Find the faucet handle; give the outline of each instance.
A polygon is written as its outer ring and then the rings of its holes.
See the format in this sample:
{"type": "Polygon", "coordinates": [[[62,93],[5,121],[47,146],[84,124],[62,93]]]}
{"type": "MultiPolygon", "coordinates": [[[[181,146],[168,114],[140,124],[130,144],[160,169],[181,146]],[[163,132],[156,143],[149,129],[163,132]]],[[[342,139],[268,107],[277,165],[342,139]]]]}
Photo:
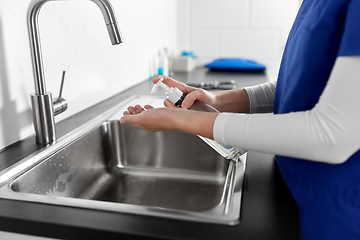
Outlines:
{"type": "Polygon", "coordinates": [[[63,98],[62,97],[62,93],[64,84],[65,76],[66,71],[63,71],[62,76],[61,84],[60,87],[59,96],[57,98],[53,99],[53,103],[54,111],[55,116],[63,112],[67,109],[68,105],[66,100],[63,98]]]}
{"type": "Polygon", "coordinates": [[[62,76],[61,84],[59,93],[59,97],[57,98],[61,98],[62,96],[63,87],[65,78],[65,75],[66,71],[63,71],[62,76]]]}

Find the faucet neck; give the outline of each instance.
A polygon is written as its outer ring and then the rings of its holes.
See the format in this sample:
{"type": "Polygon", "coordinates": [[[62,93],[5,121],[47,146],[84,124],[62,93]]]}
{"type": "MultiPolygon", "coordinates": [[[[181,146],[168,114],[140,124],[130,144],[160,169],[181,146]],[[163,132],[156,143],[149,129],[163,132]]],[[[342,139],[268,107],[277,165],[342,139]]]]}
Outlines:
{"type": "MultiPolygon", "coordinates": [[[[51,1],[59,1],[57,0],[32,0],[29,5],[27,14],[27,18],[29,37],[31,52],[33,66],[35,85],[35,94],[46,94],[46,89],[42,56],[39,30],[38,23],[38,17],[40,10],[45,3],[51,1]]],[[[124,42],[122,37],[116,20],[115,13],[112,6],[108,0],[89,0],[96,4],[100,9],[103,15],[106,26],[107,27],[112,44],[114,45],[124,42]]]]}
{"type": "Polygon", "coordinates": [[[42,56],[40,38],[38,24],[38,18],[39,12],[41,8],[47,0],[35,0],[30,3],[28,10],[27,18],[30,46],[34,76],[35,94],[42,95],[46,93],[46,90],[44,74],[42,56]]]}

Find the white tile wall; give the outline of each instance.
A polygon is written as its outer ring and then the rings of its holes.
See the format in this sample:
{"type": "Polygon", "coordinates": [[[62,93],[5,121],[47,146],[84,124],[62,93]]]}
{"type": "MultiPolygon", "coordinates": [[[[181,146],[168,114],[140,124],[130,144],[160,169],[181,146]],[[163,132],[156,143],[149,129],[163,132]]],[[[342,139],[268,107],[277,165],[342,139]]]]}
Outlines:
{"type": "Polygon", "coordinates": [[[221,31],[220,52],[219,57],[236,57],[254,59],[277,59],[277,52],[274,46],[276,46],[278,39],[277,33],[269,30],[264,31],[254,30],[250,31],[245,30],[245,31],[221,31]]]}
{"type": "Polygon", "coordinates": [[[251,25],[250,25],[252,29],[268,29],[287,30],[291,27],[294,17],[299,6],[298,0],[251,0],[251,10],[250,19],[251,25]]]}
{"type": "MultiPolygon", "coordinates": [[[[183,6],[187,6],[187,10],[191,12],[190,19],[186,22],[187,27],[180,28],[180,34],[188,36],[190,40],[178,44],[181,50],[194,51],[199,58],[200,64],[204,64],[217,58],[230,57],[248,58],[262,63],[266,65],[270,73],[270,78],[275,80],[281,56],[289,30],[295,18],[300,2],[299,0],[181,0],[183,6]]],[[[183,12],[181,16],[186,16],[183,12]]]]}
{"type": "Polygon", "coordinates": [[[213,58],[219,55],[219,44],[220,38],[219,34],[217,30],[198,30],[200,31],[196,31],[192,32],[191,37],[191,41],[193,49],[196,49],[196,54],[204,58],[206,57],[211,58],[213,58]]]}
{"type": "Polygon", "coordinates": [[[212,29],[217,28],[246,28],[247,24],[249,11],[248,10],[248,0],[194,0],[191,2],[192,6],[191,12],[192,20],[192,26],[194,29],[199,28],[208,28],[212,29]]]}

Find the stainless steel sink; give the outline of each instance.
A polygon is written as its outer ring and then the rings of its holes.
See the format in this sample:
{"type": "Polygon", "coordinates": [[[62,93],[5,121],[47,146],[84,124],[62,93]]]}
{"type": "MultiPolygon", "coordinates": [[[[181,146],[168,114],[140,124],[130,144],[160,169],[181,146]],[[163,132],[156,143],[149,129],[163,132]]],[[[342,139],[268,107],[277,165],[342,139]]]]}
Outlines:
{"type": "MultiPolygon", "coordinates": [[[[177,131],[160,132],[154,133],[134,128],[129,125],[123,125],[118,121],[105,121],[100,118],[89,123],[62,138],[56,143],[45,148],[21,161],[8,169],[0,173],[0,197],[10,199],[101,210],[127,213],[233,225],[239,222],[242,182],[245,169],[246,153],[241,157],[240,161],[228,160],[222,157],[196,136],[177,131]]],[[[107,119],[109,115],[101,117],[107,119]]]]}

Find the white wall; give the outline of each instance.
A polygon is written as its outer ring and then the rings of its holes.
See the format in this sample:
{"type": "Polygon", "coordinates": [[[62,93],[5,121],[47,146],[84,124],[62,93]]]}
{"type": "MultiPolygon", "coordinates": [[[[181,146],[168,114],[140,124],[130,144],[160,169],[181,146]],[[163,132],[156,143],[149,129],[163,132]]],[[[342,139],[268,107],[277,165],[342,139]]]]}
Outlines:
{"type": "MultiPolygon", "coordinates": [[[[83,0],[81,1],[63,1],[46,3],[40,13],[39,20],[47,90],[53,93],[53,97],[58,94],[62,70],[67,70],[63,95],[68,101],[69,107],[66,112],[55,118],[57,122],[114,95],[149,77],[149,62],[153,60],[159,50],[164,48],[175,49],[177,42],[176,32],[177,18],[177,0],[115,0],[111,1],[117,15],[117,19],[125,41],[122,45],[115,46],[111,45],[101,12],[93,2],[83,0]]],[[[32,134],[33,130],[29,95],[34,92],[34,87],[26,21],[26,12],[30,0],[13,1],[5,0],[0,0],[0,149],[32,134]]]]}
{"type": "Polygon", "coordinates": [[[270,69],[270,78],[275,78],[276,76],[280,60],[289,30],[295,18],[299,5],[299,0],[190,0],[181,0],[181,10],[178,23],[180,32],[179,43],[179,49],[194,51],[199,58],[201,64],[209,62],[217,58],[228,57],[232,57],[245,58],[255,60],[264,64],[270,69]]]}

